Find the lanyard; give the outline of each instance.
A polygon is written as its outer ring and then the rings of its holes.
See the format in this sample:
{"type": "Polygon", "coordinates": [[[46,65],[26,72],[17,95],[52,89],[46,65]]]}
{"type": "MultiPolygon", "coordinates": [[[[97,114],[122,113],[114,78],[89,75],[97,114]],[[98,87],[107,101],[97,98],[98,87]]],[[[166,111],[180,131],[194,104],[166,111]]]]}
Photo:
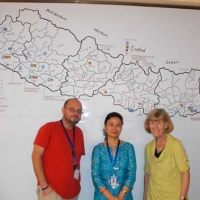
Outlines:
{"type": "Polygon", "coordinates": [[[73,127],[73,142],[72,144],[72,141],[71,141],[69,136],[63,124],[62,120],[60,120],[60,122],[63,128],[68,141],[72,151],[73,162],[76,163],[76,157],[75,153],[74,144],[73,143],[74,143],[75,139],[75,127],[73,127]]]}
{"type": "Polygon", "coordinates": [[[115,166],[116,161],[118,154],[120,141],[119,139],[118,143],[116,153],[114,160],[113,159],[111,155],[110,150],[108,144],[108,139],[107,142],[107,149],[109,156],[109,158],[111,162],[113,167],[115,166]]]}

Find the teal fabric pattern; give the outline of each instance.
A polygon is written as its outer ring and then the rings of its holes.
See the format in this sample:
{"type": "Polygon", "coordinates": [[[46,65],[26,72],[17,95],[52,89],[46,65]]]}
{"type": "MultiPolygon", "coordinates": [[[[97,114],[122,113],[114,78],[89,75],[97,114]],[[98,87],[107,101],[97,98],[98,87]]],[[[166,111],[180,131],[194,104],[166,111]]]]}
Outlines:
{"type": "MultiPolygon", "coordinates": [[[[99,193],[99,188],[106,186],[109,191],[116,197],[121,190],[123,186],[127,186],[130,190],[125,197],[124,200],[133,200],[132,189],[134,185],[136,178],[136,161],[135,150],[133,145],[127,142],[125,142],[119,146],[119,150],[116,162],[116,165],[118,169],[113,169],[113,167],[109,158],[109,155],[107,150],[107,146],[105,146],[103,142],[97,145],[93,148],[92,157],[92,162],[91,166],[92,170],[92,178],[95,189],[94,196],[94,200],[104,200],[108,199],[100,192],[99,193]],[[117,177],[118,187],[117,187],[113,189],[109,182],[112,175],[118,176],[117,177]]],[[[109,147],[111,153],[112,155],[112,149],[113,148],[109,147]]],[[[113,157],[113,161],[114,159],[116,157],[113,157]]]]}

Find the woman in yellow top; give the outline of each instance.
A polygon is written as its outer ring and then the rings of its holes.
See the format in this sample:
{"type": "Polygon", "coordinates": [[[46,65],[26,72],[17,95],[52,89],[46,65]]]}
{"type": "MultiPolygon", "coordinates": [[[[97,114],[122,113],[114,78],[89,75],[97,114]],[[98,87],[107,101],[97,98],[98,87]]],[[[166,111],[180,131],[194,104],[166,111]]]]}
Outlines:
{"type": "Polygon", "coordinates": [[[145,173],[144,180],[144,189],[143,200],[188,200],[187,194],[189,189],[190,179],[190,174],[189,170],[190,168],[188,158],[185,150],[180,140],[177,139],[170,134],[173,130],[174,126],[167,112],[163,109],[153,109],[148,115],[144,123],[144,127],[147,132],[153,135],[154,139],[146,145],[145,150],[145,164],[144,169],[145,173]]]}

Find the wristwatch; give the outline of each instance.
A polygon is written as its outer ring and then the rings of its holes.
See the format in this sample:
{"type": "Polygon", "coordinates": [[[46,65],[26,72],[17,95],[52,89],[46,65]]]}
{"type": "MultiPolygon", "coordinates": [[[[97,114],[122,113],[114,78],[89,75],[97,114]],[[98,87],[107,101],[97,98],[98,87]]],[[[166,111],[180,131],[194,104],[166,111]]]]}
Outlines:
{"type": "Polygon", "coordinates": [[[188,200],[184,197],[181,197],[182,200],[188,200]]]}

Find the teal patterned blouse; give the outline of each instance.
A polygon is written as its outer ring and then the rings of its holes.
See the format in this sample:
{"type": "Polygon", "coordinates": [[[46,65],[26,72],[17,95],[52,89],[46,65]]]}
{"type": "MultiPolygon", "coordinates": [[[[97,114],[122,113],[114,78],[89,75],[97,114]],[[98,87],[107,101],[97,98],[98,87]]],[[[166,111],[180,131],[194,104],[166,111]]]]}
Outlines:
{"type": "MultiPolygon", "coordinates": [[[[125,197],[124,200],[133,200],[132,191],[136,178],[136,162],[135,151],[133,145],[127,142],[123,142],[119,147],[118,154],[115,166],[117,166],[117,169],[113,169],[113,166],[110,160],[109,155],[107,150],[107,146],[105,146],[103,142],[95,146],[92,153],[92,178],[95,189],[94,198],[94,200],[105,200],[107,199],[99,190],[101,187],[106,186],[108,190],[113,194],[111,195],[117,196],[122,189],[123,186],[126,186],[131,189],[129,191],[125,197]],[[118,187],[117,187],[113,189],[109,182],[110,178],[113,175],[117,176],[118,187]]],[[[109,147],[112,156],[112,149],[113,148],[109,147]]],[[[115,157],[113,157],[114,161],[115,157]]]]}

